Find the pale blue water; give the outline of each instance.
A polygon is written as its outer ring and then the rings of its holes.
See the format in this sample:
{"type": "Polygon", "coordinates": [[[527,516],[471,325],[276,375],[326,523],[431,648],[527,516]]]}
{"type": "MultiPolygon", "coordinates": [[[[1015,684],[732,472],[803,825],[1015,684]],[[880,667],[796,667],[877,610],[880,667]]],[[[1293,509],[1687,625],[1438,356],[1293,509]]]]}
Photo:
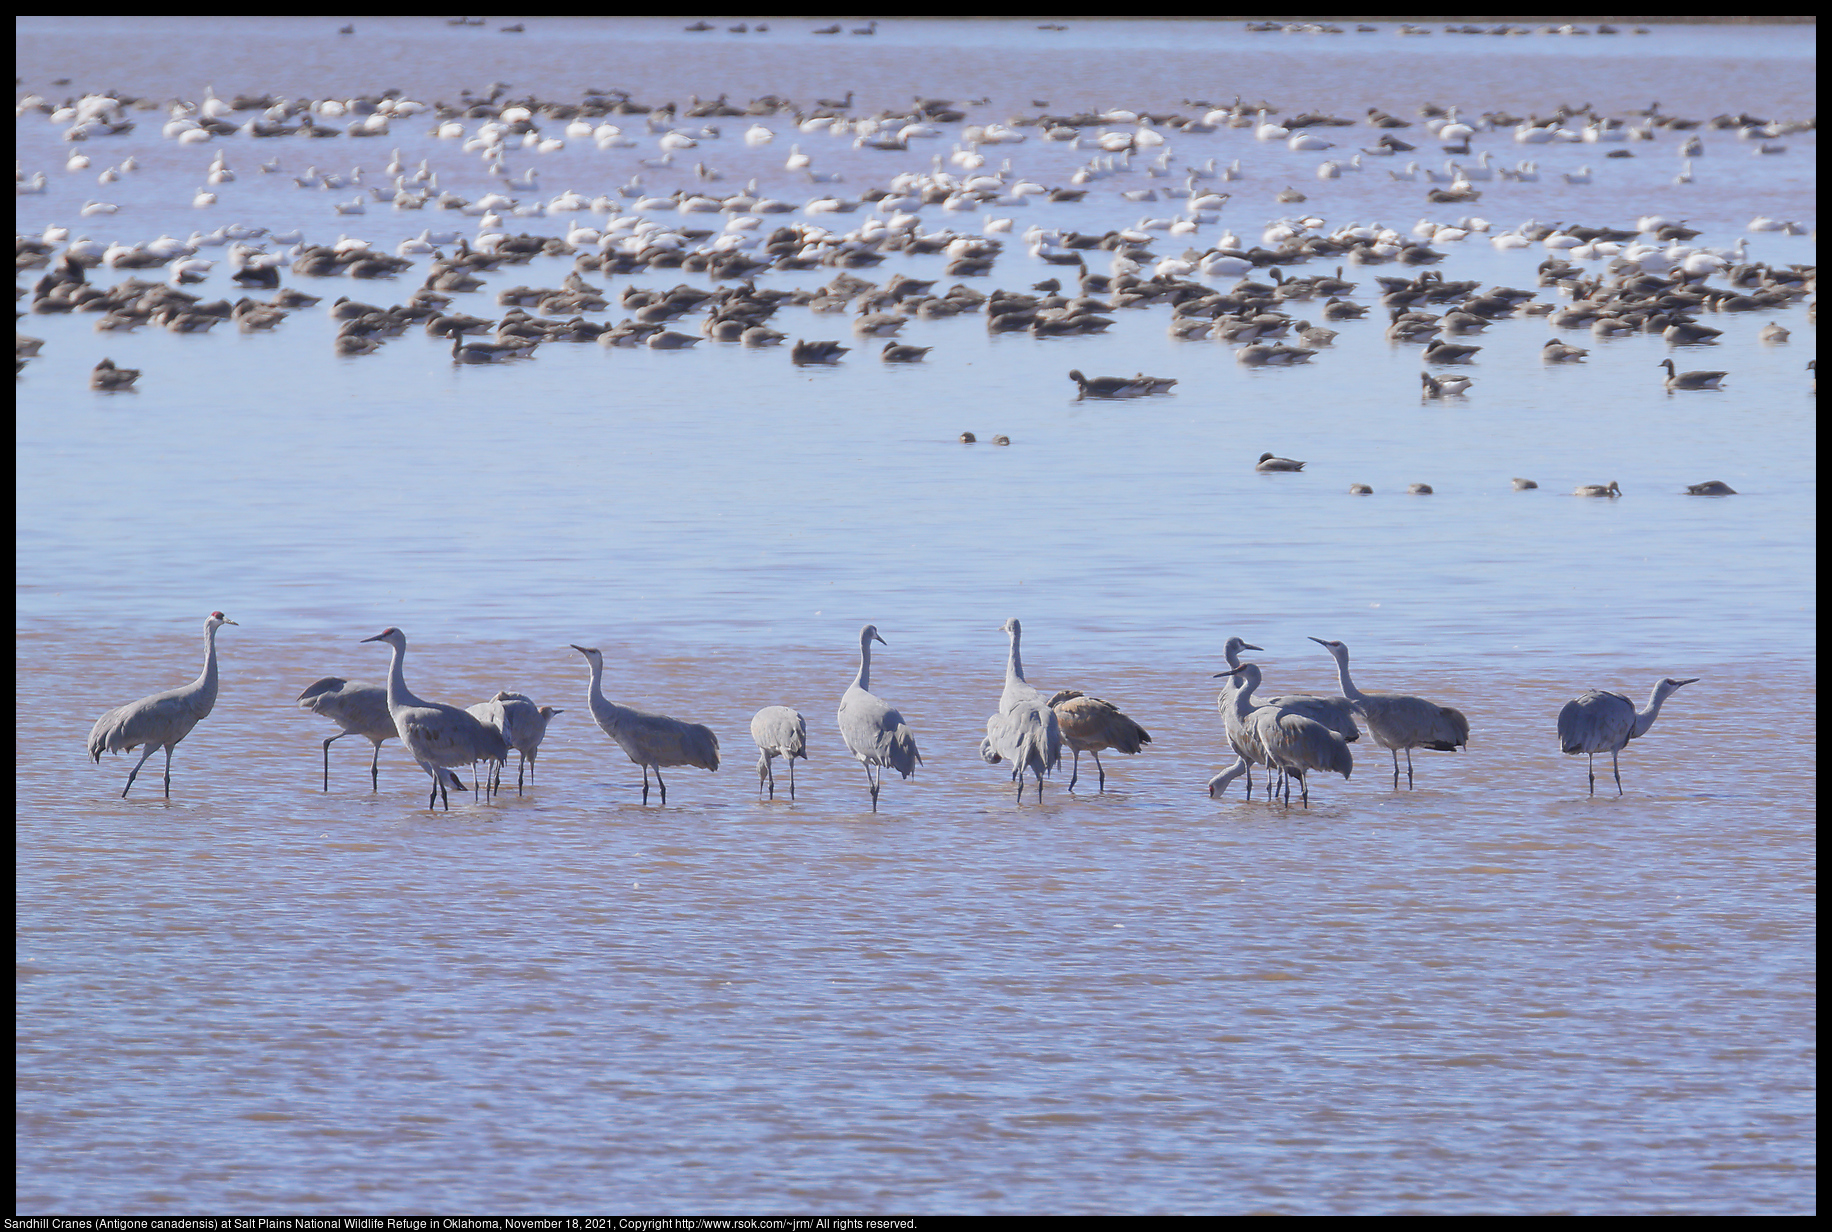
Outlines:
{"type": "MultiPolygon", "coordinates": [[[[709,341],[682,353],[554,345],[509,368],[461,368],[417,330],[364,359],[334,359],[325,308],[301,310],[270,335],[96,334],[85,315],[21,319],[46,345],[16,391],[21,1211],[919,1210],[1800,1212],[1813,1204],[1812,953],[1816,441],[1806,310],[1714,315],[1722,345],[1672,350],[1656,336],[1604,342],[1521,318],[1490,329],[1466,399],[1421,404],[1417,355],[1357,321],[1308,368],[1249,371],[1223,345],[1167,338],[1165,306],[1126,312],[1103,338],[990,337],[976,315],[909,325],[928,362],[892,368],[864,340],[833,370],[709,341]],[[1349,642],[1362,687],[1417,690],[1472,716],[1467,753],[1418,756],[1419,791],[1391,793],[1386,755],[1362,742],[1353,781],[1314,784],[1309,815],[1207,799],[1200,784],[1224,764],[1210,678],[1231,632],[1266,647],[1269,687],[1334,688],[1312,635],[1349,642]],[[430,815],[397,743],[373,798],[347,740],[332,749],[332,794],[317,791],[324,723],[291,708],[299,688],[327,671],[381,680],[386,654],[356,641],[392,623],[413,638],[407,673],[423,694],[462,702],[511,686],[561,705],[532,795],[430,815]],[[1143,757],[1106,757],[1110,792],[1012,808],[1003,774],[975,756],[1017,614],[1033,682],[1099,691],[1154,731],[1143,757]],[[170,806],[151,772],[119,801],[129,763],[78,760],[96,714],[194,675],[202,615],[227,610],[219,709],[177,750],[170,806]],[[670,807],[640,810],[636,772],[590,724],[574,643],[606,647],[612,693],[714,726],[726,765],[670,772],[670,807]],[[866,620],[885,631],[873,684],[911,717],[928,764],[872,818],[831,719],[866,620]],[[1637,696],[1663,674],[1700,677],[1622,757],[1627,799],[1590,798],[1549,731],[1562,700],[1595,685],[1637,696]],[[799,706],[814,738],[796,806],[754,804],[748,715],[778,701],[799,706]],[[1068,368],[1178,377],[1171,397],[1076,403],[1068,368]],[[1657,363],[1730,371],[1721,393],[1666,394],[1657,363]],[[92,394],[86,373],[102,355],[145,371],[134,394],[92,394]],[[1593,350],[1583,367],[1543,367],[1537,351],[1555,333],[1593,350]],[[1263,451],[1308,460],[1303,475],[1255,475],[1263,451]],[[1703,479],[1729,481],[1734,499],[1683,496],[1703,479]],[[1755,341],[1770,319],[1795,330],[1782,346],[1755,341]],[[1565,495],[1616,479],[1620,501],[1565,495]]],[[[227,19],[19,22],[21,91],[343,95],[390,86],[430,99],[501,80],[544,98],[617,85],[644,99],[858,94],[856,115],[922,95],[994,99],[972,117],[1262,96],[1289,110],[1628,108],[1802,118],[1816,108],[1812,28],[1667,28],[1609,39],[1247,35],[1237,24],[882,23],[875,38],[681,33],[682,20],[533,21],[521,37],[415,20],[227,19]]],[[[1321,182],[1319,160],[1237,130],[1171,137],[1174,167],[1240,158],[1249,174],[1197,249],[1302,209],[1329,221],[1559,220],[1621,226],[1658,212],[1772,263],[1815,261],[1815,238],[1744,232],[1756,213],[1814,223],[1816,133],[1770,158],[1717,131],[1683,187],[1671,134],[1607,161],[1605,147],[1478,140],[1499,162],[1538,159],[1539,183],[1490,182],[1477,205],[1432,207],[1383,165],[1445,158],[1410,128],[1420,153],[1321,182]]],[[[51,191],[17,198],[16,227],[138,241],[236,222],[394,243],[461,214],[331,211],[355,191],[301,191],[257,162],[378,173],[394,146],[468,197],[498,185],[421,117],[376,140],[166,142],[157,110],[67,173],[62,129],[29,112],[15,128],[23,171],[46,170],[51,191]],[[210,210],[188,204],[218,149],[239,175],[210,210]],[[94,174],[132,151],[144,170],[107,187],[94,174]],[[97,196],[122,213],[76,217],[97,196]]],[[[738,118],[648,184],[693,188],[696,159],[781,197],[858,191],[950,151],[958,134],[882,154],[766,116],[776,141],[749,149],[738,118]],[[793,142],[845,182],[799,185],[781,166],[793,142]]],[[[1139,160],[1076,204],[922,211],[923,228],[978,234],[988,216],[1096,231],[1177,209],[1117,196],[1152,183],[1139,160]]],[[[635,117],[636,149],[511,155],[552,194],[610,192],[657,150],[635,117]]],[[[1499,252],[1479,237],[1451,248],[1444,277],[1530,287],[1544,251],[1499,252]]],[[[1091,157],[1029,131],[987,157],[1054,185],[1091,157]]],[[[458,308],[493,317],[502,286],[559,284],[568,259],[501,271],[458,308]]],[[[1012,238],[981,291],[1058,276],[1012,238]]],[[[771,324],[796,338],[850,338],[844,318],[785,308],[771,324]]],[[[285,282],[389,304],[418,285],[418,271],[389,283],[285,282]]],[[[940,277],[941,257],[897,257],[864,277],[940,277]]],[[[591,283],[665,287],[706,277],[663,271],[591,283]]],[[[823,270],[762,275],[759,286],[819,286],[823,270]]],[[[555,234],[578,214],[511,221],[555,234]]],[[[1349,153],[1370,129],[1322,130],[1349,153]]]]}

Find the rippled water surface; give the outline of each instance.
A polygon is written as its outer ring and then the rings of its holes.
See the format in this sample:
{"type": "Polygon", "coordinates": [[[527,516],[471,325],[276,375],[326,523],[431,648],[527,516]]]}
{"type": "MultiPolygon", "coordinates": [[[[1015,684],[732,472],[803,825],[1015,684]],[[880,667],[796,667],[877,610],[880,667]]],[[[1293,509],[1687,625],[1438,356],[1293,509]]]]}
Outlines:
{"type": "MultiPolygon", "coordinates": [[[[1104,337],[988,336],[981,316],[911,323],[924,365],[893,369],[840,318],[785,308],[775,327],[855,346],[839,368],[794,369],[783,352],[704,343],[685,353],[547,345],[532,364],[456,369],[441,343],[413,330],[370,358],[335,359],[323,308],[300,311],[270,335],[97,334],[83,314],[22,319],[46,344],[17,387],[18,957],[16,1204],[20,1212],[639,1210],[1805,1213],[1814,1201],[1815,442],[1807,309],[1718,314],[1719,346],[1671,349],[1656,335],[1597,343],[1584,367],[1542,367],[1543,318],[1491,328],[1467,398],[1421,404],[1415,351],[1385,341],[1378,308],[1305,369],[1246,370],[1223,345],[1167,338],[1165,307],[1122,312],[1104,337]],[[1316,779],[1308,812],[1203,793],[1225,755],[1211,677],[1230,633],[1261,645],[1269,691],[1336,690],[1315,635],[1349,643],[1359,686],[1423,694],[1470,716],[1468,750],[1415,755],[1412,792],[1364,736],[1351,781],[1316,779]],[[426,812],[421,772],[390,742],[372,795],[361,740],[331,747],[331,792],[319,790],[326,723],[292,704],[322,674],[384,679],[386,649],[356,642],[390,623],[408,631],[413,688],[460,705],[510,687],[560,707],[527,793],[426,812]],[[1106,696],[1152,731],[1147,750],[1014,806],[1005,773],[976,755],[1017,615],[1031,681],[1106,696]],[[226,610],[218,707],[176,751],[169,802],[152,763],[123,801],[128,761],[82,754],[96,715],[194,675],[204,614],[226,610]],[[710,724],[723,744],[720,770],[670,769],[668,806],[641,804],[641,775],[592,724],[575,643],[604,648],[611,696],[710,724]],[[871,683],[909,718],[926,763],[873,813],[833,720],[865,621],[882,629],[871,683]],[[1694,676],[1595,799],[1551,732],[1563,701],[1594,685],[1644,698],[1661,675],[1694,676]],[[748,719],[769,703],[799,707],[812,737],[794,801],[758,801],[748,719]],[[1177,377],[1173,394],[1130,403],[1075,402],[1066,370],[1177,377]],[[1656,363],[1730,371],[1723,392],[1667,395],[1656,363]],[[103,354],[145,373],[133,394],[91,394],[86,373],[103,354]],[[1255,475],[1265,450],[1307,460],[1302,475],[1255,475]],[[1740,495],[1691,499],[1683,486],[1715,477],[1740,495]],[[1620,501],[1563,495],[1616,479],[1620,501]]],[[[922,95],[977,100],[969,118],[1264,97],[1285,111],[1597,108],[1797,118],[1816,109],[1812,30],[1667,28],[1621,37],[1250,36],[1236,24],[881,23],[873,37],[681,32],[682,21],[531,21],[522,36],[414,20],[128,20],[18,23],[21,93],[407,95],[452,101],[464,87],[573,101],[586,86],[622,87],[644,101],[856,94],[858,115],[922,95]]],[[[1433,206],[1383,169],[1318,181],[1320,156],[1229,130],[1170,136],[1171,169],[1239,158],[1248,174],[1196,250],[1303,208],[1335,224],[1461,218],[1627,225],[1659,212],[1773,264],[1813,262],[1815,237],[1744,232],[1756,213],[1815,225],[1814,132],[1769,158],[1719,131],[1683,186],[1671,134],[1605,162],[1600,145],[1525,147],[1479,135],[1496,162],[1541,161],[1539,183],[1491,182],[1476,206],[1433,206]]],[[[139,241],[235,223],[396,242],[471,218],[377,206],[354,218],[257,163],[379,174],[395,145],[468,197],[502,185],[421,118],[379,140],[166,142],[155,110],[129,135],[84,142],[95,168],[67,173],[62,128],[29,111],[15,128],[21,164],[51,187],[17,199],[17,229],[139,241]],[[210,210],[189,203],[219,149],[238,174],[210,210]],[[94,172],[131,152],[143,170],[103,187],[94,172]]],[[[637,149],[512,153],[552,193],[699,188],[694,161],[785,199],[864,189],[951,151],[959,130],[892,154],[790,129],[751,149],[737,117],[668,169],[636,116],[637,149]],[[791,143],[845,180],[817,189],[782,168],[791,143]]],[[[1141,156],[1078,203],[922,210],[922,227],[980,234],[988,216],[1095,232],[1180,208],[1118,195],[1155,184],[1141,156]]],[[[1444,276],[1532,288],[1543,251],[1499,252],[1479,237],[1450,249],[1444,276]]],[[[1092,155],[1030,133],[988,159],[1057,185],[1092,155]]],[[[568,258],[497,273],[458,307],[492,317],[503,286],[559,284],[568,258]]],[[[981,292],[1062,275],[1010,239],[981,292]]],[[[404,300],[425,267],[386,284],[286,278],[318,295],[404,300]]],[[[940,277],[940,257],[896,257],[862,277],[940,277]]],[[[591,282],[666,287],[707,277],[667,270],[591,282]]],[[[826,270],[763,274],[759,286],[820,286],[826,270]]],[[[513,228],[558,235],[576,215],[513,219],[513,228]]],[[[1381,267],[1349,269],[1368,305],[1381,267]]],[[[221,263],[200,293],[236,295],[221,263]]]]}

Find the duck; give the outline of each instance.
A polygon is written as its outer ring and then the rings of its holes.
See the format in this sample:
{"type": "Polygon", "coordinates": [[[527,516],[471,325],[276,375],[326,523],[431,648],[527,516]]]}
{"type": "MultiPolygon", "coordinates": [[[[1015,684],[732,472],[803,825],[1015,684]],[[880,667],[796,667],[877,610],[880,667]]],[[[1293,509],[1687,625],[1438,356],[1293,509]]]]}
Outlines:
{"type": "Polygon", "coordinates": [[[1100,377],[1089,379],[1078,369],[1069,371],[1069,378],[1078,384],[1080,390],[1076,400],[1089,397],[1104,399],[1118,399],[1144,396],[1151,391],[1149,382],[1134,378],[1100,377]]]}
{"type": "Polygon", "coordinates": [[[1617,481],[1611,481],[1608,485],[1596,484],[1581,485],[1574,490],[1574,495],[1582,497],[1602,497],[1613,498],[1618,497],[1622,494],[1617,481]]]}
{"type": "Polygon", "coordinates": [[[1258,473],[1300,472],[1307,463],[1277,456],[1269,452],[1261,454],[1255,468],[1258,473]]]}
{"type": "Polygon", "coordinates": [[[886,344],[881,353],[881,361],[888,363],[907,363],[920,362],[932,348],[892,342],[886,344]]]}
{"type": "Polygon", "coordinates": [[[92,371],[90,385],[92,389],[107,391],[118,391],[131,387],[141,374],[141,370],[116,367],[111,359],[103,358],[92,371]]]}
{"type": "Polygon", "coordinates": [[[1349,494],[1360,495],[1368,495],[1373,493],[1371,486],[1363,483],[1358,483],[1350,485],[1349,494]]]}
{"type": "Polygon", "coordinates": [[[1710,496],[1720,496],[1737,494],[1735,490],[1722,481],[1714,480],[1697,484],[1687,485],[1687,494],[1710,496]]]}
{"type": "Polygon", "coordinates": [[[843,346],[837,340],[817,341],[796,340],[791,349],[791,361],[798,366],[808,364],[829,364],[838,363],[842,355],[851,349],[843,346]]]}
{"type": "Polygon", "coordinates": [[[1408,490],[1409,494],[1420,495],[1428,495],[1433,494],[1433,488],[1429,484],[1420,482],[1409,485],[1408,490]]]}
{"type": "Polygon", "coordinates": [[[1421,372],[1422,396],[1426,399],[1436,399],[1460,395],[1466,391],[1474,381],[1470,378],[1449,376],[1433,377],[1429,372],[1421,372]]]}
{"type": "Polygon", "coordinates": [[[1658,365],[1666,368],[1667,374],[1664,380],[1664,385],[1667,390],[1713,390],[1722,388],[1721,383],[1728,373],[1723,371],[1700,371],[1676,372],[1675,365],[1671,359],[1665,359],[1658,365]]]}
{"type": "Polygon", "coordinates": [[[1589,353],[1587,349],[1569,345],[1556,339],[1548,341],[1542,349],[1542,361],[1550,363],[1582,362],[1589,353]]]}
{"type": "Polygon", "coordinates": [[[1512,489],[1518,491],[1531,490],[1536,490],[1539,486],[1537,482],[1528,478],[1515,477],[1511,479],[1512,489]]]}

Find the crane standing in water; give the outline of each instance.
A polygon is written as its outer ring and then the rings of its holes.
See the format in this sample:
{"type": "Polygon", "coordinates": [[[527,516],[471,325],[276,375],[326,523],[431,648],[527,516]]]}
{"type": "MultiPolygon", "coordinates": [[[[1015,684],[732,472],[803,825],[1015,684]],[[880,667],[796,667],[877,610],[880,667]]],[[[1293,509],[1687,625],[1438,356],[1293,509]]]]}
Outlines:
{"type": "Polygon", "coordinates": [[[1681,686],[1696,682],[1698,678],[1664,678],[1654,687],[1648,707],[1638,712],[1628,698],[1610,691],[1592,690],[1568,702],[1558,715],[1557,728],[1561,751],[1568,755],[1587,754],[1589,758],[1589,793],[1594,796],[1594,755],[1599,752],[1609,751],[1619,796],[1623,794],[1619,774],[1618,753],[1629,741],[1645,734],[1650,729],[1667,697],[1681,686]]]}
{"type": "Polygon", "coordinates": [[[237,624],[219,611],[212,613],[205,622],[206,655],[202,674],[191,684],[168,690],[107,711],[96,721],[86,743],[92,761],[99,763],[100,753],[130,751],[144,743],[145,751],[129,776],[122,793],[124,799],[145,762],[159,747],[165,750],[164,793],[169,800],[172,751],[199,722],[211,713],[218,693],[218,668],[215,637],[220,626],[237,624]]]}

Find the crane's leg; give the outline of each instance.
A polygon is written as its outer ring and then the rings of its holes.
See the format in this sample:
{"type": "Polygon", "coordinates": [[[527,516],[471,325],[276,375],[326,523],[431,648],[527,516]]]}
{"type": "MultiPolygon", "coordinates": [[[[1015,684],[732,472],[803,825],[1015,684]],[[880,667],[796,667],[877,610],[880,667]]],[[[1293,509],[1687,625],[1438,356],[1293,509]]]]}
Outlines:
{"type": "Polygon", "coordinates": [[[1096,766],[1097,770],[1100,794],[1104,794],[1104,769],[1101,764],[1098,757],[1098,750],[1092,750],[1091,754],[1096,766]]]}
{"type": "Polygon", "coordinates": [[[1308,784],[1306,778],[1300,776],[1299,781],[1301,789],[1301,801],[1304,808],[1308,809],[1308,784]]]}
{"type": "Polygon", "coordinates": [[[790,796],[792,803],[795,799],[794,770],[794,756],[790,755],[786,759],[790,783],[790,796]]]}
{"type": "Polygon", "coordinates": [[[1044,768],[1039,764],[1033,771],[1035,778],[1037,801],[1040,805],[1042,797],[1042,786],[1044,774],[1044,768]]]}
{"type": "Polygon", "coordinates": [[[1612,750],[1612,770],[1618,790],[1619,797],[1623,794],[1622,787],[1620,781],[1618,758],[1619,750],[1612,750]]]}
{"type": "Polygon", "coordinates": [[[660,790],[660,798],[661,804],[665,806],[666,802],[666,791],[665,782],[661,776],[659,764],[656,768],[656,778],[658,786],[660,790]]]}
{"type": "Polygon", "coordinates": [[[644,764],[643,769],[644,776],[642,802],[646,805],[649,795],[649,790],[648,767],[644,764]]]}
{"type": "Polygon", "coordinates": [[[523,794],[524,784],[528,769],[528,754],[518,751],[519,755],[518,766],[518,796],[523,794]]]}
{"type": "Polygon", "coordinates": [[[1070,793],[1073,793],[1078,777],[1079,749],[1075,749],[1073,753],[1071,780],[1068,789],[1070,793]]]}
{"type": "Polygon", "coordinates": [[[864,764],[864,770],[867,775],[873,814],[877,812],[877,806],[881,782],[873,777],[870,762],[864,764]]]}
{"type": "Polygon", "coordinates": [[[1589,794],[1594,797],[1594,752],[1588,755],[1588,764],[1589,794]]]}
{"type": "Polygon", "coordinates": [[[1393,789],[1397,790],[1399,771],[1397,749],[1390,749],[1393,759],[1393,789]]]}
{"type": "Polygon", "coordinates": [[[165,765],[163,778],[165,799],[169,799],[170,791],[170,768],[174,745],[168,744],[165,748],[165,765]]]}
{"type": "MultiPolygon", "coordinates": [[[[379,742],[374,745],[372,761],[372,793],[379,792],[379,751],[381,746],[379,742]]],[[[327,778],[328,776],[328,760],[327,762],[327,778]]]]}
{"type": "Polygon", "coordinates": [[[1410,746],[1407,749],[1407,777],[1409,790],[1413,788],[1413,773],[1412,762],[1410,754],[1410,746]]]}
{"type": "Polygon", "coordinates": [[[156,749],[156,746],[148,745],[142,757],[130,773],[122,794],[122,798],[126,797],[141,768],[156,749]]]}
{"type": "Polygon", "coordinates": [[[343,735],[348,734],[340,732],[339,734],[323,741],[324,769],[323,790],[328,793],[328,762],[330,745],[343,735]]]}

